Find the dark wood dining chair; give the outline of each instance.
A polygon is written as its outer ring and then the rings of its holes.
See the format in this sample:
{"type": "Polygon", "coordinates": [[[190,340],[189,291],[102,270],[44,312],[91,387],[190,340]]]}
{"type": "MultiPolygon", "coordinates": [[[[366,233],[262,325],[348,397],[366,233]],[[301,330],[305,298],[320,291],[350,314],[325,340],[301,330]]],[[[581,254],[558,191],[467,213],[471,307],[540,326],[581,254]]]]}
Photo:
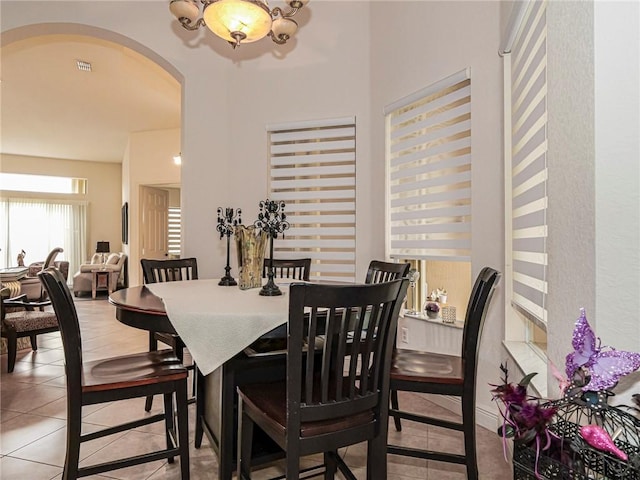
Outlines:
{"type": "Polygon", "coordinates": [[[466,466],[468,479],[474,480],[478,478],[475,425],[475,405],[477,360],[480,338],[488,306],[494,290],[500,278],[500,273],[488,266],[481,270],[476,280],[469,299],[463,334],[462,356],[455,356],[400,349],[394,351],[390,375],[390,387],[392,391],[403,391],[460,397],[462,405],[462,423],[456,422],[400,410],[397,404],[393,404],[389,414],[394,418],[396,429],[401,430],[400,419],[429,424],[444,428],[462,431],[464,435],[464,455],[438,451],[423,450],[395,445],[388,445],[388,453],[445,462],[461,464],[466,466]]]}
{"type": "Polygon", "coordinates": [[[83,362],[81,332],[73,298],[63,276],[54,266],[38,274],[50,298],[59,323],[64,348],[67,394],[67,424],[66,453],[62,480],[70,480],[136,465],[166,459],[172,464],[176,455],[180,457],[181,480],[189,480],[188,416],[187,405],[187,371],[172,351],[150,352],[114,357],[88,362],[83,362]],[[111,435],[160,421],[165,421],[166,448],[148,453],[92,465],[79,467],[79,457],[81,443],[111,435]],[[164,413],[153,415],[82,435],[82,407],[134,398],[138,398],[161,393],[164,397],[164,413]],[[174,421],[173,400],[174,393],[176,397],[177,413],[177,425],[174,421]]]}
{"type": "Polygon", "coordinates": [[[25,294],[8,299],[9,289],[3,288],[0,292],[0,335],[7,340],[8,366],[7,370],[9,374],[14,371],[18,347],[18,338],[29,337],[31,345],[33,351],[37,351],[37,335],[52,332],[59,330],[58,319],[53,311],[44,311],[44,307],[52,304],[49,300],[41,302],[29,302],[25,294]]]}
{"type": "MultiPolygon", "coordinates": [[[[275,257],[272,261],[274,270],[274,278],[276,278],[309,281],[311,265],[311,258],[289,259],[276,259],[275,257]]],[[[263,268],[263,278],[267,277],[269,266],[272,259],[264,259],[263,268]]]]}
{"type": "MultiPolygon", "coordinates": [[[[155,260],[157,259],[141,259],[141,264],[143,271],[143,278],[145,284],[157,283],[198,279],[198,271],[196,258],[183,258],[179,259],[155,260]]],[[[159,341],[171,347],[181,362],[183,361],[185,345],[179,336],[174,334],[159,332],[149,332],[149,351],[157,351],[159,341]]],[[[145,410],[150,411],[152,407],[153,397],[148,397],[145,403],[145,410]]],[[[191,364],[187,368],[194,371],[194,385],[197,380],[195,372],[195,365],[191,364]]],[[[195,393],[196,389],[194,386],[193,390],[195,393]]]]}
{"type": "Polygon", "coordinates": [[[326,285],[293,283],[290,288],[286,368],[286,381],[238,386],[241,425],[240,429],[239,478],[251,478],[251,461],[254,424],[258,426],[282,448],[286,455],[286,480],[299,479],[301,456],[323,452],[326,466],[325,478],[333,478],[338,468],[348,478],[355,478],[337,452],[338,448],[366,441],[368,445],[367,478],[386,479],[386,439],[388,427],[389,389],[389,369],[398,315],[409,281],[404,279],[388,283],[365,285],[326,285]],[[319,319],[326,320],[326,334],[317,336],[319,319]]]}
{"type": "Polygon", "coordinates": [[[374,260],[370,262],[365,279],[366,284],[386,282],[406,277],[408,274],[410,267],[410,263],[397,263],[374,260]]]}

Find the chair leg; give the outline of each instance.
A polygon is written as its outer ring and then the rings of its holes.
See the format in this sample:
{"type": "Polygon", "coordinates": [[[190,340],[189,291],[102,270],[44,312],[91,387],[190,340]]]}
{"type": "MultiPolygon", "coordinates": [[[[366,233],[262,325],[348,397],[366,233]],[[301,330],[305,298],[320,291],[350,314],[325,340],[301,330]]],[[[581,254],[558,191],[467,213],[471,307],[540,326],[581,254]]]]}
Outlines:
{"type": "Polygon", "coordinates": [[[239,416],[241,424],[239,429],[240,435],[238,442],[238,463],[237,470],[239,473],[239,480],[251,479],[251,462],[254,424],[251,418],[243,412],[242,399],[239,399],[239,416]]]}
{"type": "Polygon", "coordinates": [[[332,480],[335,478],[335,474],[337,470],[337,462],[336,457],[339,453],[336,451],[329,452],[325,452],[324,455],[325,472],[324,475],[325,480],[332,480]]]}
{"type": "MultiPolygon", "coordinates": [[[[390,394],[391,402],[391,408],[395,410],[399,410],[398,394],[397,390],[391,390],[390,394]]],[[[401,421],[400,417],[394,415],[394,421],[395,427],[398,432],[402,431],[401,421]]]]}
{"type": "Polygon", "coordinates": [[[81,439],[81,404],[71,401],[68,406],[67,413],[66,455],[63,470],[62,480],[75,480],[78,478],[79,458],[81,439]]]}
{"type": "Polygon", "coordinates": [[[180,456],[181,480],[189,480],[190,476],[189,455],[188,411],[187,396],[187,382],[186,379],[180,382],[176,390],[177,417],[178,437],[180,456]]]}
{"type": "Polygon", "coordinates": [[[470,394],[465,393],[462,399],[462,414],[463,420],[465,456],[466,462],[467,476],[468,480],[478,480],[479,472],[478,474],[476,443],[475,416],[475,404],[474,400],[475,396],[475,391],[470,394]]]}
{"type": "Polygon", "coordinates": [[[299,448],[292,448],[289,445],[286,451],[286,480],[299,480],[300,476],[300,453],[299,448]]]}
{"type": "MultiPolygon", "coordinates": [[[[154,332],[150,331],[149,334],[149,350],[150,352],[159,350],[158,349],[158,343],[155,337],[155,336],[154,332]]],[[[149,412],[152,408],[153,398],[153,396],[147,396],[145,402],[145,411],[149,412]]]]}
{"type": "MultiPolygon", "coordinates": [[[[172,432],[175,432],[174,419],[173,402],[173,398],[172,393],[166,393],[163,395],[164,399],[164,405],[165,427],[165,433],[166,437],[167,449],[172,448],[172,432]]],[[[167,459],[170,464],[174,463],[174,459],[175,458],[171,457],[167,459]]]]}
{"type": "Polygon", "coordinates": [[[31,334],[30,336],[30,340],[31,346],[33,351],[37,351],[38,348],[37,343],[37,335],[35,334],[31,334]]]}
{"type": "Polygon", "coordinates": [[[8,362],[8,373],[12,373],[14,369],[16,360],[17,352],[17,335],[15,331],[7,330],[7,336],[8,362]]]}
{"type": "Polygon", "coordinates": [[[382,428],[383,432],[380,432],[377,437],[367,442],[367,480],[387,480],[387,460],[386,449],[387,433],[388,429],[382,428]]]}

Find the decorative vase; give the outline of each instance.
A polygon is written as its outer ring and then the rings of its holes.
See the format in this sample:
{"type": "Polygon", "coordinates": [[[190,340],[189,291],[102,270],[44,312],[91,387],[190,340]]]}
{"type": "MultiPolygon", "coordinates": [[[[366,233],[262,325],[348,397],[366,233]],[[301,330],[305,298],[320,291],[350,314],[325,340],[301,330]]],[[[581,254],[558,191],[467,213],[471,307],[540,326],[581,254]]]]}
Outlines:
{"type": "Polygon", "coordinates": [[[428,318],[432,319],[436,319],[438,316],[438,312],[435,312],[427,310],[426,313],[428,318]]]}
{"type": "Polygon", "coordinates": [[[262,274],[265,250],[268,234],[252,225],[250,226],[239,225],[235,227],[235,236],[237,249],[239,270],[239,288],[243,290],[262,287],[262,274]]]}

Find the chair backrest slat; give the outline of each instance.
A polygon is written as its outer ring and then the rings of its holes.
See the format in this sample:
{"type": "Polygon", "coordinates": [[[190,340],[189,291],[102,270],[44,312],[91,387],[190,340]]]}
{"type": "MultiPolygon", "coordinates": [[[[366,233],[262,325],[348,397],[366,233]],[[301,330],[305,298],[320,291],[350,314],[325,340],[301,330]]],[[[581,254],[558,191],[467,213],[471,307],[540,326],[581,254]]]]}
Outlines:
{"type": "Polygon", "coordinates": [[[386,282],[406,277],[410,268],[410,263],[397,263],[374,260],[370,262],[365,279],[365,283],[369,284],[372,283],[379,283],[386,282]]]}
{"type": "Polygon", "coordinates": [[[358,285],[340,285],[292,284],[290,288],[287,370],[287,399],[290,411],[300,405],[299,417],[295,414],[288,421],[319,421],[356,414],[388,401],[388,389],[390,360],[398,314],[409,282],[404,279],[382,284],[358,285]],[[326,327],[321,350],[314,350],[318,316],[326,318],[326,327]],[[302,347],[306,342],[308,349],[302,347]]]}
{"type": "Polygon", "coordinates": [[[274,270],[274,277],[278,278],[296,280],[309,281],[311,265],[311,258],[291,259],[264,259],[263,268],[263,278],[267,277],[270,262],[272,262],[274,270]]]}
{"type": "Polygon", "coordinates": [[[141,264],[143,271],[144,282],[145,284],[187,280],[194,280],[198,279],[197,259],[193,258],[183,258],[181,259],[155,260],[156,259],[141,259],[141,264]]]}

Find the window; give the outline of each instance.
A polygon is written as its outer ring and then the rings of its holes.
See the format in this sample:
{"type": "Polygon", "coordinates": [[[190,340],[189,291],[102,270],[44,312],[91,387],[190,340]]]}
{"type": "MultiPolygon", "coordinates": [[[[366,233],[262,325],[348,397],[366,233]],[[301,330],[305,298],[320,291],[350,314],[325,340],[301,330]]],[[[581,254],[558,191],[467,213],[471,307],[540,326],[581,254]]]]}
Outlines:
{"type": "Polygon", "coordinates": [[[176,258],[180,258],[181,254],[181,207],[168,207],[168,253],[170,257],[176,258]]]}
{"type": "Polygon", "coordinates": [[[75,194],[86,194],[87,179],[38,175],[8,173],[0,173],[0,190],[6,191],[6,190],[26,192],[54,193],[75,194]]]}
{"type": "Polygon", "coordinates": [[[285,212],[291,228],[285,232],[285,237],[274,242],[274,258],[312,258],[311,278],[315,280],[355,281],[355,202],[356,194],[355,141],[356,137],[355,118],[348,118],[274,125],[268,126],[269,154],[269,185],[270,199],[286,202],[285,212]]]}
{"type": "Polygon", "coordinates": [[[409,261],[420,273],[419,285],[416,289],[416,299],[408,299],[420,309],[430,291],[445,286],[445,282],[466,286],[454,294],[461,306],[457,318],[464,318],[470,283],[471,221],[471,86],[470,69],[465,69],[385,107],[386,124],[387,220],[387,257],[401,261],[409,261]],[[462,262],[467,264],[463,271],[468,273],[463,280],[445,275],[444,272],[461,271],[451,267],[451,262],[462,262]]]}
{"type": "Polygon", "coordinates": [[[506,211],[505,226],[507,251],[506,268],[506,278],[508,286],[507,331],[507,340],[525,341],[542,355],[546,352],[547,240],[547,125],[546,2],[526,2],[514,7],[511,32],[512,43],[504,47],[505,91],[505,131],[506,211]]]}
{"type": "Polygon", "coordinates": [[[86,233],[87,227],[86,202],[58,201],[4,198],[0,202],[0,231],[3,232],[0,241],[1,254],[0,259],[0,268],[15,266],[18,253],[23,249],[26,253],[25,265],[38,261],[44,261],[48,253],[55,247],[62,247],[64,251],[59,258],[69,261],[69,272],[75,272],[86,257],[86,233]]]}

